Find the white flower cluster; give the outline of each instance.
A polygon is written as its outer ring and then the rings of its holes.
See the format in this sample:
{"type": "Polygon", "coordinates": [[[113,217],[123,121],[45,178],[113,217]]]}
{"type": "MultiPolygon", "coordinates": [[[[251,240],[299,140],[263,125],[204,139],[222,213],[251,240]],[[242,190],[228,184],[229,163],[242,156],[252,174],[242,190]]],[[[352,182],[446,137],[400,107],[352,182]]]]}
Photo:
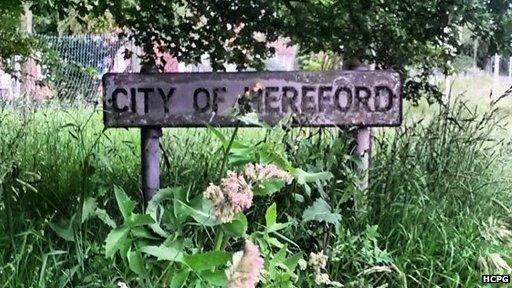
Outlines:
{"type": "Polygon", "coordinates": [[[318,285],[327,285],[333,287],[344,287],[341,283],[335,281],[331,281],[329,275],[326,273],[322,273],[322,270],[325,270],[327,263],[328,257],[323,253],[323,249],[320,252],[316,253],[311,252],[309,258],[308,265],[313,269],[315,277],[315,283],[318,285]]]}

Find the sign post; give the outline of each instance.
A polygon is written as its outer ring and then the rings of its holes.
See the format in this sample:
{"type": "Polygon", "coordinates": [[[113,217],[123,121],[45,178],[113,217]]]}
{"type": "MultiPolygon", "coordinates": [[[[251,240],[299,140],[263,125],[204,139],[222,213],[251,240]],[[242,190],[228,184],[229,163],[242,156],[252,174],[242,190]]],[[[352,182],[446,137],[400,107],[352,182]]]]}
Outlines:
{"type": "MultiPolygon", "coordinates": [[[[162,128],[157,126],[155,127],[141,127],[141,174],[142,194],[144,206],[145,208],[148,203],[158,191],[160,188],[160,177],[159,154],[159,139],[162,135],[162,128]]],[[[143,64],[140,70],[141,75],[154,73],[158,72],[152,64],[143,64]]]]}
{"type": "Polygon", "coordinates": [[[249,106],[249,110],[257,114],[259,121],[274,125],[287,118],[292,126],[326,127],[343,126],[354,126],[365,127],[360,133],[362,142],[357,146],[367,151],[363,139],[369,139],[365,133],[369,133],[371,126],[397,126],[401,124],[402,114],[401,75],[392,71],[330,71],[328,72],[292,72],[182,73],[104,74],[103,79],[103,90],[104,126],[109,127],[141,127],[142,177],[144,200],[148,201],[159,190],[158,143],[162,127],[198,127],[215,126],[220,127],[255,126],[250,124],[240,123],[234,115],[234,110],[242,102],[249,106]],[[256,93],[245,93],[252,90],[256,93]]]}
{"type": "MultiPolygon", "coordinates": [[[[360,161],[357,168],[357,172],[359,173],[360,179],[358,186],[359,191],[362,191],[364,196],[366,196],[366,191],[369,186],[369,170],[371,158],[372,138],[372,130],[370,126],[362,126],[357,128],[355,138],[356,142],[355,153],[359,157],[360,161]]],[[[353,60],[348,62],[347,60],[348,64],[342,68],[355,71],[374,71],[374,65],[364,64],[357,60],[353,60]]],[[[355,208],[361,208],[360,206],[355,208]]]]}
{"type": "Polygon", "coordinates": [[[158,191],[160,188],[160,181],[159,152],[159,139],[162,135],[162,131],[160,127],[143,127],[141,130],[141,164],[142,192],[144,204],[146,205],[158,191]]]}

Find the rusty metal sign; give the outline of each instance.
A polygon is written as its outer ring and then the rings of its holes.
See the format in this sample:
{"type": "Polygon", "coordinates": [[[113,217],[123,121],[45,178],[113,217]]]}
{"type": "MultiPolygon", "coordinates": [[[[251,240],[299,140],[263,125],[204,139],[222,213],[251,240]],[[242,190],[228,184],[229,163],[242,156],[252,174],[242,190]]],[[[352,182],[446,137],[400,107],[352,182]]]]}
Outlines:
{"type": "Polygon", "coordinates": [[[208,125],[229,127],[244,124],[237,120],[236,113],[248,113],[252,111],[256,113],[260,121],[273,125],[284,119],[289,119],[293,125],[310,126],[332,126],[343,125],[366,126],[396,126],[401,124],[402,115],[401,76],[395,71],[331,71],[329,72],[271,72],[207,73],[113,74],[107,74],[103,76],[104,106],[104,124],[108,127],[199,127],[208,125]]]}

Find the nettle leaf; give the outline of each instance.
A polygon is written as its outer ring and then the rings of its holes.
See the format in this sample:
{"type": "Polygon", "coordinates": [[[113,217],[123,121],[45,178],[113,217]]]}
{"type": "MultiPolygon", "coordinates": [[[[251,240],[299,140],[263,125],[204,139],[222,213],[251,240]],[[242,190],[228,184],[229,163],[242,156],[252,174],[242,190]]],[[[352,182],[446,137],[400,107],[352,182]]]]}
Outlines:
{"type": "Polygon", "coordinates": [[[155,235],[150,232],[148,228],[141,226],[137,226],[139,227],[132,227],[130,231],[131,231],[131,235],[132,235],[134,239],[142,238],[145,239],[155,240],[159,240],[162,238],[155,237],[155,235]]]}
{"type": "Polygon", "coordinates": [[[202,271],[200,274],[203,279],[207,281],[210,285],[225,287],[227,286],[227,278],[226,274],[224,270],[217,271],[213,271],[207,270],[206,271],[202,271]]]}
{"type": "Polygon", "coordinates": [[[126,194],[123,189],[117,186],[114,186],[114,190],[117,203],[122,215],[125,222],[129,220],[130,216],[135,208],[136,202],[130,199],[129,198],[126,194]]]}
{"type": "Polygon", "coordinates": [[[299,253],[294,254],[286,259],[283,263],[287,266],[290,271],[294,271],[297,266],[300,259],[303,259],[303,252],[299,252],[299,253]]]}
{"type": "Polygon", "coordinates": [[[254,151],[253,147],[249,146],[246,145],[238,141],[233,141],[232,145],[231,145],[228,157],[228,163],[232,165],[237,166],[249,163],[254,161],[254,151]]]}
{"type": "Polygon", "coordinates": [[[273,203],[272,205],[267,208],[265,216],[266,224],[266,226],[267,228],[273,226],[275,223],[276,225],[277,217],[277,208],[276,203],[273,203]]]}
{"type": "Polygon", "coordinates": [[[142,257],[140,252],[138,251],[132,251],[130,248],[127,253],[128,264],[130,269],[138,275],[142,277],[146,277],[146,271],[142,257]]]}
{"type": "Polygon", "coordinates": [[[83,223],[92,217],[95,213],[95,211],[97,207],[97,203],[96,199],[92,197],[89,197],[85,199],[82,207],[82,213],[81,222],[83,223]]]}
{"type": "Polygon", "coordinates": [[[286,258],[286,254],[287,248],[288,247],[285,243],[285,245],[283,245],[281,249],[274,255],[273,260],[273,261],[280,262],[284,262],[286,258]]]}
{"type": "Polygon", "coordinates": [[[266,232],[269,233],[276,232],[285,228],[291,225],[291,222],[281,223],[277,223],[277,208],[276,203],[273,203],[272,205],[268,207],[265,214],[266,226],[266,232]]]}
{"type": "Polygon", "coordinates": [[[196,271],[200,271],[209,270],[214,268],[220,266],[226,265],[231,258],[233,253],[221,251],[208,251],[210,252],[197,253],[189,255],[184,255],[184,263],[189,266],[192,270],[196,271]]]}
{"type": "Polygon", "coordinates": [[[248,224],[246,216],[242,213],[237,213],[231,222],[229,223],[222,224],[222,227],[225,231],[233,236],[238,237],[242,237],[246,233],[248,226],[248,224]]]}
{"type": "Polygon", "coordinates": [[[310,173],[303,170],[299,168],[295,168],[290,171],[290,172],[294,177],[296,180],[298,184],[302,185],[305,189],[308,196],[311,194],[311,187],[307,184],[313,182],[317,184],[319,186],[321,186],[322,182],[325,181],[330,180],[333,176],[333,174],[329,172],[324,172],[310,173]]]}
{"type": "Polygon", "coordinates": [[[119,248],[119,253],[125,263],[127,263],[128,259],[127,260],[128,251],[131,249],[132,245],[132,238],[130,237],[131,229],[127,237],[126,236],[126,240],[121,242],[119,248]]]}
{"type": "Polygon", "coordinates": [[[180,288],[184,286],[187,280],[190,273],[190,270],[186,267],[185,267],[173,276],[169,287],[172,288],[180,288]]]}
{"type": "Polygon", "coordinates": [[[115,222],[112,219],[107,213],[104,209],[97,208],[95,212],[95,215],[104,223],[112,228],[116,228],[117,226],[115,222]]]}
{"type": "Polygon", "coordinates": [[[141,252],[157,257],[157,261],[164,260],[176,262],[183,262],[183,253],[179,250],[174,247],[169,247],[162,245],[158,246],[146,246],[141,248],[141,252]]]}
{"type": "Polygon", "coordinates": [[[315,221],[324,222],[332,224],[337,225],[341,219],[341,215],[338,213],[332,213],[330,205],[322,198],[317,198],[313,204],[304,210],[303,215],[303,221],[307,222],[310,221],[315,221]]]}
{"type": "Polygon", "coordinates": [[[174,201],[177,205],[181,205],[181,209],[184,209],[195,221],[204,226],[216,226],[222,223],[212,214],[213,209],[212,205],[210,201],[199,196],[192,204],[194,206],[190,206],[179,200],[174,201]]]}
{"type": "Polygon", "coordinates": [[[135,214],[135,213],[131,215],[128,224],[129,222],[130,227],[134,227],[147,225],[154,224],[155,222],[151,216],[147,214],[135,214]]]}
{"type": "Polygon", "coordinates": [[[321,181],[325,181],[330,180],[333,176],[334,175],[330,172],[324,172],[310,173],[303,170],[299,168],[294,168],[290,173],[294,176],[297,181],[297,183],[302,185],[307,183],[321,181]]]}
{"type": "Polygon", "coordinates": [[[116,251],[119,250],[123,243],[123,242],[127,241],[127,237],[129,233],[130,229],[129,227],[125,226],[119,226],[111,231],[108,235],[105,242],[105,254],[107,258],[112,258],[116,251]]]}
{"type": "Polygon", "coordinates": [[[254,188],[253,191],[254,195],[263,196],[269,196],[279,191],[286,186],[286,182],[279,180],[267,180],[262,183],[254,188]]]}
{"type": "Polygon", "coordinates": [[[73,215],[72,219],[67,221],[63,220],[61,222],[57,223],[49,222],[49,225],[52,230],[60,237],[67,241],[73,242],[75,241],[74,236],[74,229],[73,224],[74,216],[76,215],[73,215]]]}

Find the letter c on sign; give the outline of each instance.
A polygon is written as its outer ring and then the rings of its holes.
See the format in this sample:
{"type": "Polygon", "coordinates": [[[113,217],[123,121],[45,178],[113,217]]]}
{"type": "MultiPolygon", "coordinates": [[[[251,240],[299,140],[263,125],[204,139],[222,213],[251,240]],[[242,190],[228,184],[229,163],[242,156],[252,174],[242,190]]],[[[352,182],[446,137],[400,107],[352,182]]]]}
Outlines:
{"type": "Polygon", "coordinates": [[[123,94],[127,97],[128,93],[125,88],[116,88],[112,93],[113,110],[116,112],[124,112],[128,110],[128,105],[126,105],[123,107],[119,107],[118,98],[117,99],[118,94],[123,94]]]}

